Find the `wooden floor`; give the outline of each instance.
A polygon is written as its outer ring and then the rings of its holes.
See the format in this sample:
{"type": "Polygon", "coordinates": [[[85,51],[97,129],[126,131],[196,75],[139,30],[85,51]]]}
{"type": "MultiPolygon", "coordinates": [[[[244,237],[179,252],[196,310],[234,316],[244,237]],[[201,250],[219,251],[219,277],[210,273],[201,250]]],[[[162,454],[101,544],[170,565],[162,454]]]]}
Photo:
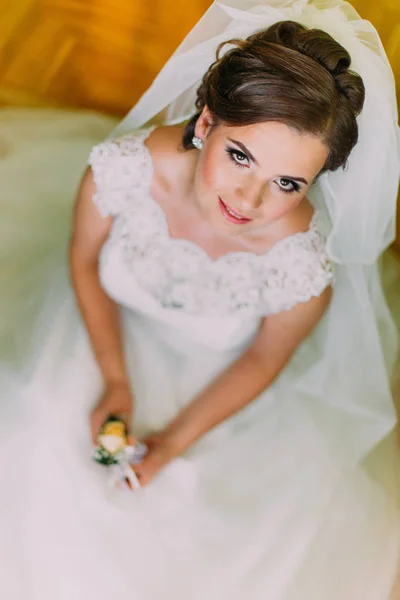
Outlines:
{"type": "Polygon", "coordinates": [[[121,115],[128,110],[150,83],[163,64],[209,5],[209,0],[111,0],[0,0],[0,101],[14,104],[37,105],[57,104],[88,107],[121,115]]]}

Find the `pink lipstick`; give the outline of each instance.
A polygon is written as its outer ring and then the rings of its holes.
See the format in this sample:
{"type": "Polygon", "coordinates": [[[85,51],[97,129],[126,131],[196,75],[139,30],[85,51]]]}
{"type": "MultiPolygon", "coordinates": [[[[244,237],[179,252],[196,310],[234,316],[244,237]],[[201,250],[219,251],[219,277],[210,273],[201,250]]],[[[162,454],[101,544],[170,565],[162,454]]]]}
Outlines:
{"type": "Polygon", "coordinates": [[[253,220],[241,215],[235,211],[227,205],[219,197],[219,204],[221,212],[224,218],[228,221],[235,224],[244,224],[248,223],[253,220]]]}

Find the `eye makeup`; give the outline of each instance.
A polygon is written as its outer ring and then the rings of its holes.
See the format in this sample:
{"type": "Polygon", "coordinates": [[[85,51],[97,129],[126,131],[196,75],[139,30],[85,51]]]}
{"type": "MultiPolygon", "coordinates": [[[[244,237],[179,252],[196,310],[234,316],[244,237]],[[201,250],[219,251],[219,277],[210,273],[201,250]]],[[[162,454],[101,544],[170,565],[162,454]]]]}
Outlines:
{"type": "MultiPolygon", "coordinates": [[[[240,168],[248,167],[250,162],[250,158],[242,151],[232,147],[227,146],[225,150],[229,158],[234,164],[240,168]]],[[[277,181],[275,180],[278,187],[282,192],[288,194],[297,193],[301,192],[300,187],[296,181],[288,177],[280,177],[277,181]],[[291,185],[291,187],[286,189],[286,185],[281,185],[281,184],[277,182],[284,182],[291,185]]],[[[299,180],[307,183],[303,178],[298,178],[299,180]]]]}

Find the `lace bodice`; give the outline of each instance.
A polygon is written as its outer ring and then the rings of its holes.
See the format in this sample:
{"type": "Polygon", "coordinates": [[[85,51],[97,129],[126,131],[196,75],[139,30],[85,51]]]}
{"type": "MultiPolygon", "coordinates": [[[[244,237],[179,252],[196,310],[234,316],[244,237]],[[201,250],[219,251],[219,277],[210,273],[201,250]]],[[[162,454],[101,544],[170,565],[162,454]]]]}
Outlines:
{"type": "Polygon", "coordinates": [[[92,167],[97,190],[93,198],[103,216],[113,215],[114,219],[109,237],[103,249],[101,260],[104,264],[115,249],[119,250],[130,278],[134,277],[141,288],[152,296],[162,307],[191,314],[214,316],[242,313],[252,316],[261,316],[280,312],[320,294],[333,280],[333,267],[325,252],[325,240],[318,228],[318,215],[314,215],[308,231],[295,234],[278,242],[265,254],[259,255],[248,252],[231,252],[215,260],[209,257],[201,247],[189,240],[172,238],[169,233],[166,217],[162,209],[150,194],[153,170],[152,156],[144,142],[154,128],[148,128],[124,136],[118,139],[101,143],[92,149],[89,160],[92,167]]]}

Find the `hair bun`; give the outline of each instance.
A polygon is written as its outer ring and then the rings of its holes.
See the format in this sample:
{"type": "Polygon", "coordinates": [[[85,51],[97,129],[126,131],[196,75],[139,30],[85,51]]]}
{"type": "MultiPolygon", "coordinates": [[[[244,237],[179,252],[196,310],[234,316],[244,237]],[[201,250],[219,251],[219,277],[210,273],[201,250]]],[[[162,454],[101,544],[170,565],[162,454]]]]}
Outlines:
{"type": "Polygon", "coordinates": [[[292,21],[285,21],[274,24],[269,30],[269,34],[273,33],[275,38],[273,42],[283,45],[305,55],[321,64],[334,78],[337,88],[347,99],[353,112],[357,115],[361,112],[365,95],[365,91],[361,77],[349,69],[351,62],[351,57],[347,50],[342,46],[327,33],[318,29],[308,29],[299,23],[292,21]]]}
{"type": "Polygon", "coordinates": [[[342,73],[340,73],[334,77],[336,85],[340,91],[347,99],[352,109],[356,116],[361,112],[365,98],[365,90],[362,78],[357,74],[349,70],[342,73]]]}

